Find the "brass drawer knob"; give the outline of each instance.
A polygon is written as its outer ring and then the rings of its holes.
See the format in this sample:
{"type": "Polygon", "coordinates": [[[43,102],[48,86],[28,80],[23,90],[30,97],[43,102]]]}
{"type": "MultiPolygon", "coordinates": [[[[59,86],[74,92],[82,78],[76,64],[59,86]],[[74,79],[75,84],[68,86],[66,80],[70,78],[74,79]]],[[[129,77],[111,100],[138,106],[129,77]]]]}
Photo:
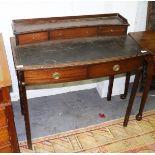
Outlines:
{"type": "Polygon", "coordinates": [[[60,73],[56,72],[55,71],[52,75],[52,78],[57,80],[58,79],[61,77],[60,73]]]}
{"type": "Polygon", "coordinates": [[[120,65],[116,64],[118,65],[114,65],[113,67],[113,71],[117,72],[118,71],[120,70],[120,65]]]}

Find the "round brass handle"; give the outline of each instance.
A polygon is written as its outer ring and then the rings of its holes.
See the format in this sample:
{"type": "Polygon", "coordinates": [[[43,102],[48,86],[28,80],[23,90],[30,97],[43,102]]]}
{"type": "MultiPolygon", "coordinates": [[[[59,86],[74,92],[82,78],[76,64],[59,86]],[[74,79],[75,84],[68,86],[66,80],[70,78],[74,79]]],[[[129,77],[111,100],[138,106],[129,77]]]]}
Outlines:
{"type": "Polygon", "coordinates": [[[116,64],[118,65],[114,65],[113,67],[113,71],[117,72],[118,71],[120,70],[120,65],[116,64]]]}
{"type": "Polygon", "coordinates": [[[57,80],[58,79],[62,76],[57,72],[56,72],[52,74],[52,78],[57,80]]]}

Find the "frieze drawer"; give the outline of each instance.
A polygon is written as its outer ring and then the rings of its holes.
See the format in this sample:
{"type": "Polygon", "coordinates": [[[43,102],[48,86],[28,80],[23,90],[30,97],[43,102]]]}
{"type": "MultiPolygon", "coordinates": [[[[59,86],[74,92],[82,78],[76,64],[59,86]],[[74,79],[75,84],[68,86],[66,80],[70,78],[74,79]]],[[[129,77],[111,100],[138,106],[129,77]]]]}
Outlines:
{"type": "Polygon", "coordinates": [[[79,80],[86,79],[87,74],[86,67],[66,67],[68,68],[64,68],[60,69],[61,68],[55,69],[39,69],[34,72],[33,70],[29,70],[25,71],[25,80],[26,84],[30,84],[45,83],[54,83],[67,82],[79,80]]]}

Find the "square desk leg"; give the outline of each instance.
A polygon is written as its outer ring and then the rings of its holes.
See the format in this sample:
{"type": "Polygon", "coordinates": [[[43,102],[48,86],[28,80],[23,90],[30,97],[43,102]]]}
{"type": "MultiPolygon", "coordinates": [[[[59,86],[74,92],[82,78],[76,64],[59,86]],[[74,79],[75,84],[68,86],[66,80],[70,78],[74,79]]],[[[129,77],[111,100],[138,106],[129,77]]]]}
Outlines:
{"type": "Polygon", "coordinates": [[[26,88],[24,76],[24,72],[22,71],[18,71],[17,73],[18,75],[19,89],[20,87],[19,92],[20,96],[20,100],[22,112],[24,116],[25,126],[26,130],[27,144],[29,149],[32,149],[32,145],[31,132],[30,126],[29,113],[28,104],[26,92],[26,88]]]}
{"type": "Polygon", "coordinates": [[[141,71],[139,70],[138,70],[135,75],[134,83],[132,87],[131,93],[129,101],[126,112],[123,125],[124,126],[126,127],[128,123],[132,108],[134,101],[135,96],[137,91],[140,78],[141,71]]]}
{"type": "MultiPolygon", "coordinates": [[[[130,74],[130,72],[128,73],[126,73],[126,77],[125,84],[124,93],[120,95],[121,100],[122,99],[125,99],[127,97],[129,85],[131,72],[130,74]]],[[[111,101],[111,97],[113,88],[114,76],[110,76],[109,79],[109,83],[107,97],[107,101],[111,101]]]]}
{"type": "Polygon", "coordinates": [[[22,93],[19,92],[22,92],[22,83],[21,85],[20,80],[21,82],[20,77],[21,76],[20,73],[21,75],[20,71],[17,71],[17,75],[18,83],[19,94],[20,98],[20,102],[21,114],[24,115],[24,107],[22,103],[22,98],[23,100],[22,96],[22,93]]]}
{"type": "Polygon", "coordinates": [[[113,88],[114,76],[110,76],[109,79],[109,83],[107,97],[107,101],[111,101],[112,90],[113,88]]]}
{"type": "Polygon", "coordinates": [[[131,73],[129,72],[130,73],[126,73],[126,78],[125,83],[124,94],[121,94],[120,97],[121,99],[125,99],[127,97],[128,91],[130,80],[131,73]]]}
{"type": "Polygon", "coordinates": [[[155,70],[154,72],[154,67],[153,60],[149,60],[147,70],[147,74],[146,83],[145,84],[143,93],[140,106],[139,112],[136,116],[136,120],[140,121],[141,119],[142,121],[142,115],[145,105],[148,94],[150,89],[153,77],[155,70]]]}

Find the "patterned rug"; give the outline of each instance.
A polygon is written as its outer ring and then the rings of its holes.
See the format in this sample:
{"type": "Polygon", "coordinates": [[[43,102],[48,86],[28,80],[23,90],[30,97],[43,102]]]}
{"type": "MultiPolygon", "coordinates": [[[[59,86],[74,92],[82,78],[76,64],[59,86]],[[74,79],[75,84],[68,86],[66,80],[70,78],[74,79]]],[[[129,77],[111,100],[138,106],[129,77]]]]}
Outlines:
{"type": "Polygon", "coordinates": [[[135,116],[131,116],[130,119],[129,123],[127,127],[122,126],[123,122],[123,118],[111,121],[96,125],[85,128],[75,130],[49,136],[35,139],[33,141],[33,151],[28,149],[25,141],[20,143],[20,148],[21,152],[53,152],[51,153],[58,152],[64,152],[62,153],[69,152],[93,152],[97,153],[106,152],[108,153],[113,152],[118,152],[119,153],[124,152],[133,153],[140,152],[144,152],[148,153],[151,152],[155,152],[155,110],[144,113],[143,120],[141,121],[137,121],[135,120],[135,116]]]}

